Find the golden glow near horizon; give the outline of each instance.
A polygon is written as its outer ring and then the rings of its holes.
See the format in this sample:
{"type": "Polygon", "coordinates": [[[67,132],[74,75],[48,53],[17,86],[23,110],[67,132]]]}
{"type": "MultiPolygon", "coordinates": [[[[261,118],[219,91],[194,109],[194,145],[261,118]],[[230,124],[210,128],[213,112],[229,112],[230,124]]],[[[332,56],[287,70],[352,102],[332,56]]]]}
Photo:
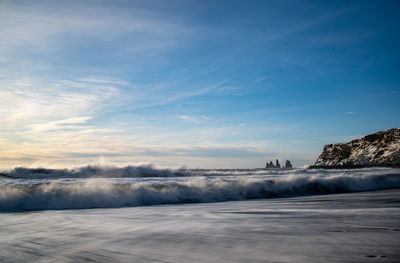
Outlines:
{"type": "Polygon", "coordinates": [[[399,126],[400,99],[398,65],[400,61],[397,6],[391,2],[381,6],[378,2],[348,3],[300,3],[293,9],[291,2],[275,1],[237,2],[234,6],[229,2],[217,1],[211,6],[201,1],[140,1],[100,1],[95,3],[83,1],[6,1],[0,3],[0,168],[6,169],[17,165],[67,167],[99,162],[118,165],[152,163],[158,166],[241,168],[263,167],[267,159],[290,159],[296,167],[313,163],[324,144],[347,141],[376,131],[399,126]]]}

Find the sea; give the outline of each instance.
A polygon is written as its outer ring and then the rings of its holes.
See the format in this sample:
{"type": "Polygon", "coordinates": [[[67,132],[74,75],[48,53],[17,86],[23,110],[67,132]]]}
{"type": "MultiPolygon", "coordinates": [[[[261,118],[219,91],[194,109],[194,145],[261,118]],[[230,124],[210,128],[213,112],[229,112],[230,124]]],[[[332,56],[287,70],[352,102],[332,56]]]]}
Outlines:
{"type": "Polygon", "coordinates": [[[337,170],[309,169],[158,169],[151,166],[130,166],[122,167],[100,166],[85,166],[73,169],[17,168],[0,172],[0,262],[277,262],[400,262],[400,169],[383,168],[343,169],[337,170]]]}

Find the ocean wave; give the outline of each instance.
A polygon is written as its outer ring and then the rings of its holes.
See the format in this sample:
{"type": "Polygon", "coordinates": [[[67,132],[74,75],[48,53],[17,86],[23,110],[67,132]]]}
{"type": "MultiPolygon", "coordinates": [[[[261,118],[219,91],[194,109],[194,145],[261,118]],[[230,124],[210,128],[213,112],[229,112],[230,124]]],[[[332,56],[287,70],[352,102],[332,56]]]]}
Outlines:
{"type": "Polygon", "coordinates": [[[164,169],[156,168],[151,165],[118,167],[107,165],[88,165],[69,169],[30,168],[22,167],[17,167],[10,170],[6,170],[0,171],[0,178],[27,179],[49,179],[72,178],[154,178],[159,177],[163,178],[170,177],[187,177],[210,176],[243,176],[260,175],[279,176],[293,174],[306,174],[310,175],[317,174],[323,174],[327,175],[340,173],[345,174],[361,174],[367,172],[370,174],[374,172],[378,174],[384,171],[388,171],[392,168],[375,168],[330,170],[318,169],[306,169],[302,168],[294,169],[211,169],[190,169],[186,168],[170,169],[164,169]]]}
{"type": "Polygon", "coordinates": [[[191,176],[195,174],[184,168],[176,169],[159,169],[155,168],[151,165],[118,167],[110,166],[88,165],[70,169],[59,169],[37,168],[33,168],[17,167],[7,171],[0,172],[0,176],[11,178],[32,179],[55,178],[123,178],[146,177],[174,177],[191,176]]]}
{"type": "Polygon", "coordinates": [[[276,177],[255,176],[209,177],[193,177],[182,180],[177,180],[165,178],[158,180],[107,179],[101,178],[61,180],[23,180],[16,184],[15,179],[0,185],[0,211],[24,211],[58,209],[114,208],[120,207],[150,205],[196,203],[228,201],[268,198],[290,197],[308,195],[328,194],[400,188],[400,175],[399,170],[390,170],[380,169],[351,172],[321,172],[301,173],[297,171],[276,177]]]}
{"type": "Polygon", "coordinates": [[[46,179],[69,178],[137,178],[160,177],[183,177],[206,176],[222,176],[245,175],[263,174],[274,175],[279,175],[289,173],[293,173],[296,171],[301,173],[305,171],[305,169],[293,169],[289,170],[281,169],[273,169],[269,170],[258,168],[260,169],[190,169],[186,168],[170,169],[164,169],[156,168],[151,165],[135,166],[130,165],[122,167],[95,165],[89,165],[68,169],[29,168],[23,167],[17,167],[10,170],[0,171],[0,178],[31,179],[46,179]]]}

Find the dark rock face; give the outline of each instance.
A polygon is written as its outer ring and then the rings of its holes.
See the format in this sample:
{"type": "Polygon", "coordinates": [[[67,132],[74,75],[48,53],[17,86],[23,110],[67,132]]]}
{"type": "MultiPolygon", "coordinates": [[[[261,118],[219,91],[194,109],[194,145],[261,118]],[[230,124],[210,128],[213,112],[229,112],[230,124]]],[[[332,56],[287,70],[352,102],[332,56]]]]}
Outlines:
{"type": "Polygon", "coordinates": [[[379,166],[385,166],[400,167],[400,127],[378,132],[373,134],[367,135],[359,139],[354,140],[348,143],[342,143],[325,145],[321,154],[318,158],[313,168],[324,167],[322,168],[338,167],[349,168],[356,167],[379,166]]]}
{"type": "Polygon", "coordinates": [[[284,168],[288,169],[293,168],[291,162],[288,160],[286,160],[285,167],[284,168]]]}
{"type": "Polygon", "coordinates": [[[275,166],[271,160],[269,163],[267,161],[265,168],[268,169],[279,169],[283,168],[287,169],[291,169],[293,168],[292,165],[289,160],[286,160],[286,161],[285,165],[281,167],[280,162],[279,164],[279,160],[276,160],[275,164],[275,166]]]}

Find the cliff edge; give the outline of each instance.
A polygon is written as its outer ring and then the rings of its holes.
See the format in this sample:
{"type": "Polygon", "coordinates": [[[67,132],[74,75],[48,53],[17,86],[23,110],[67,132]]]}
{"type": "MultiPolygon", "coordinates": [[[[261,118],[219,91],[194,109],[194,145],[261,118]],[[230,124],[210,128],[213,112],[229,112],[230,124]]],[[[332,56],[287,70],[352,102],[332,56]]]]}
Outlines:
{"type": "Polygon", "coordinates": [[[318,158],[315,164],[309,168],[357,168],[375,166],[400,167],[400,128],[394,128],[377,132],[352,141],[348,143],[329,144],[324,146],[323,151],[318,158]]]}

